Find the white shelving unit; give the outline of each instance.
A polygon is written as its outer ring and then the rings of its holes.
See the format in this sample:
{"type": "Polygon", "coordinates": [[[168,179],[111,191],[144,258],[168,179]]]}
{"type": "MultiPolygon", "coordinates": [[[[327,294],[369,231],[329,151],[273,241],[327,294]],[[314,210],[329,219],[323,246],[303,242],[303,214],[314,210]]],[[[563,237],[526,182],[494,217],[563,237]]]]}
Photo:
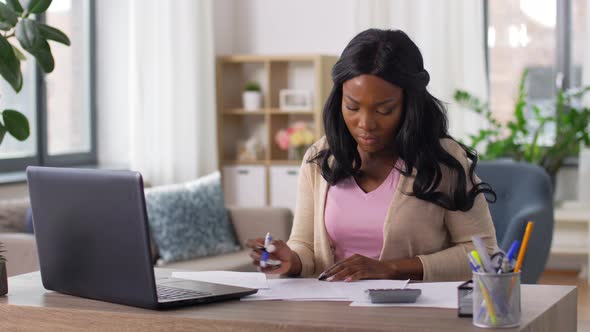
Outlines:
{"type": "Polygon", "coordinates": [[[275,142],[274,138],[277,132],[298,121],[303,121],[311,126],[315,140],[323,135],[322,114],[323,105],[332,88],[331,70],[337,59],[337,56],[319,55],[233,55],[218,57],[216,71],[217,83],[217,135],[219,148],[218,155],[223,176],[225,198],[227,205],[260,207],[269,206],[294,208],[297,185],[297,175],[301,161],[292,157],[288,152],[280,149],[275,142]],[[311,92],[312,102],[311,110],[281,110],[279,96],[282,89],[304,90],[311,92]],[[257,81],[262,89],[263,101],[261,110],[247,111],[242,108],[241,92],[248,81],[257,81]],[[263,147],[254,160],[239,160],[239,143],[256,136],[263,147]]]}

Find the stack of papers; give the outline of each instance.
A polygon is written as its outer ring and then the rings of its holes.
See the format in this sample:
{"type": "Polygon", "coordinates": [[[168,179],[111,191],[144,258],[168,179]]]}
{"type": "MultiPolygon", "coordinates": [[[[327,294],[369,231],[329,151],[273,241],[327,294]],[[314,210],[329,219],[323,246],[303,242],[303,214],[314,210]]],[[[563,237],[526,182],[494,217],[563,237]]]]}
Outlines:
{"type": "Polygon", "coordinates": [[[370,307],[397,306],[424,307],[457,308],[457,287],[462,282],[416,283],[408,284],[409,280],[364,280],[352,282],[334,282],[320,281],[314,278],[289,278],[267,279],[265,274],[253,272],[210,271],[203,271],[199,272],[173,272],[171,277],[184,279],[230,285],[234,286],[258,289],[258,293],[240,299],[244,301],[283,300],[294,301],[352,301],[351,306],[370,307]],[[416,303],[400,303],[372,304],[366,292],[367,289],[406,288],[422,289],[422,293],[416,303]]]}
{"type": "Polygon", "coordinates": [[[255,294],[250,295],[241,299],[243,301],[278,300],[307,301],[349,301],[362,300],[366,297],[365,290],[375,288],[404,288],[408,281],[394,280],[365,280],[353,282],[334,282],[320,281],[316,279],[306,278],[287,278],[283,279],[275,279],[267,280],[269,287],[268,289],[261,289],[255,294]]]}
{"type": "Polygon", "coordinates": [[[268,289],[269,287],[265,273],[249,272],[217,271],[200,271],[198,272],[172,272],[172,278],[186,279],[190,280],[215,283],[240,287],[259,289],[268,289]]]}

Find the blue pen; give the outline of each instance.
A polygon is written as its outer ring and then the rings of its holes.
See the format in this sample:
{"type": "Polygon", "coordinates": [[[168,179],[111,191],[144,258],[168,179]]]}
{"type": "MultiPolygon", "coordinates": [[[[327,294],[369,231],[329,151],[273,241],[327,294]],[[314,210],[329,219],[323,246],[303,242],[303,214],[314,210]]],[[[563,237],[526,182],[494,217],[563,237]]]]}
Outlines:
{"type": "Polygon", "coordinates": [[[509,272],[513,269],[512,266],[519,247],[521,243],[517,240],[515,240],[509,249],[508,253],[507,253],[502,262],[501,268],[498,272],[508,273],[509,272]]]}
{"type": "Polygon", "coordinates": [[[261,255],[260,263],[260,267],[265,268],[267,266],[267,262],[269,255],[270,254],[266,251],[263,251],[261,255]]]}
{"type": "Polygon", "coordinates": [[[277,268],[281,265],[281,261],[279,260],[271,259],[270,257],[270,253],[274,252],[277,248],[271,243],[272,241],[272,236],[268,232],[265,237],[264,243],[264,247],[260,248],[262,251],[260,262],[260,267],[264,268],[269,266],[277,268]]]}
{"type": "Polygon", "coordinates": [[[511,246],[507,254],[507,258],[510,262],[513,260],[517,253],[520,243],[518,240],[515,240],[511,246]]]}
{"type": "Polygon", "coordinates": [[[264,242],[264,247],[263,251],[261,255],[260,263],[260,267],[266,268],[265,267],[267,266],[267,262],[269,257],[269,254],[266,248],[269,246],[272,240],[272,235],[271,237],[270,232],[267,232],[264,242]]]}
{"type": "Polygon", "coordinates": [[[265,235],[264,247],[267,248],[270,244],[272,240],[272,237],[270,233],[271,232],[267,232],[266,237],[265,235]]]}

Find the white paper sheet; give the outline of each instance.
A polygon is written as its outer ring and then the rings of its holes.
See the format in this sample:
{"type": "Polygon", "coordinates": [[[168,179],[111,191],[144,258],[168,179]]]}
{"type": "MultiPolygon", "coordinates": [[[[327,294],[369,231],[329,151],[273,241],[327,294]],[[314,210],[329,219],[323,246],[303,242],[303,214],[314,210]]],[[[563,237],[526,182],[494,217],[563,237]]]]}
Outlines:
{"type": "Polygon", "coordinates": [[[248,288],[265,289],[269,287],[265,273],[251,272],[216,271],[200,271],[198,272],[173,272],[172,275],[173,278],[187,279],[197,281],[209,282],[214,283],[248,288]]]}
{"type": "Polygon", "coordinates": [[[440,282],[438,283],[416,283],[408,284],[405,288],[421,289],[422,293],[415,303],[398,303],[376,304],[370,303],[368,297],[364,300],[351,302],[350,306],[367,307],[381,307],[394,306],[417,307],[457,308],[458,309],[457,288],[462,282],[440,282]]]}
{"type": "Polygon", "coordinates": [[[267,280],[270,289],[261,289],[255,294],[250,295],[241,299],[243,301],[276,300],[307,301],[352,301],[365,299],[365,289],[378,288],[404,288],[408,281],[398,280],[364,280],[353,282],[334,282],[320,281],[314,278],[286,278],[284,279],[271,279],[267,280]]]}

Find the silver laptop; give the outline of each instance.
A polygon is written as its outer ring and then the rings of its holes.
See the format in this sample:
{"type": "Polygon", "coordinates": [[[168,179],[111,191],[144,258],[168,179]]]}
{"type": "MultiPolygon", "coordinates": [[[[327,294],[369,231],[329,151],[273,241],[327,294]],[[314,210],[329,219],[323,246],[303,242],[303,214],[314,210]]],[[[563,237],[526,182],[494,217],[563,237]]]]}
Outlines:
{"type": "Polygon", "coordinates": [[[156,309],[239,298],[257,292],[253,289],[171,278],[155,279],[151,258],[148,223],[141,174],[137,172],[64,168],[36,167],[27,167],[27,176],[43,286],[47,289],[71,295],[146,308],[156,309]]]}

